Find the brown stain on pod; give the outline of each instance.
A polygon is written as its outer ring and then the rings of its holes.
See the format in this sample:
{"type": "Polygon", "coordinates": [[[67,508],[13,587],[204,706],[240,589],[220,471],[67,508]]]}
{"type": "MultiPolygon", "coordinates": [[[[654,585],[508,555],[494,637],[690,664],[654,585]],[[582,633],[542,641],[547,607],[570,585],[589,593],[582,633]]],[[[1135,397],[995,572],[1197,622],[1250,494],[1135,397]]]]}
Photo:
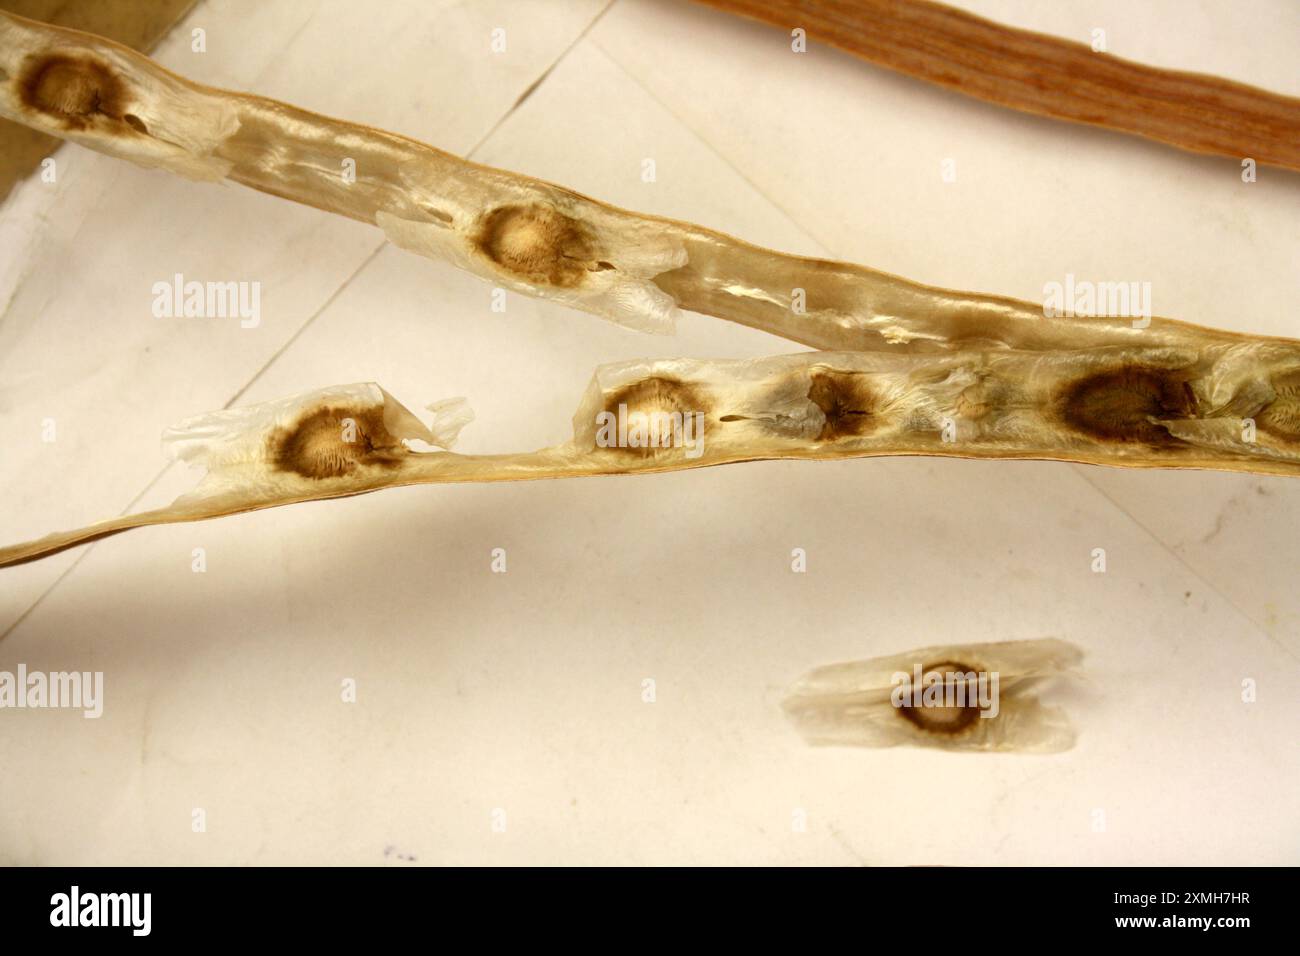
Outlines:
{"type": "Polygon", "coordinates": [[[97,117],[101,116],[126,123],[143,132],[143,123],[137,118],[126,113],[127,92],[124,84],[107,65],[93,58],[63,54],[28,56],[17,82],[19,99],[27,109],[58,121],[66,128],[72,130],[83,130],[97,117]]]}
{"type": "Polygon", "coordinates": [[[475,246],[492,262],[518,278],[534,284],[560,288],[573,288],[582,284],[589,272],[613,267],[605,262],[595,262],[595,245],[590,230],[579,221],[541,203],[526,203],[498,207],[485,214],[473,239],[475,246]]]}
{"type": "Polygon", "coordinates": [[[809,376],[810,385],[807,396],[823,413],[825,421],[817,441],[829,441],[844,437],[868,435],[879,426],[880,400],[867,383],[866,376],[860,373],[815,368],[809,376]]]}
{"type": "Polygon", "coordinates": [[[1271,384],[1276,394],[1275,399],[1258,412],[1255,419],[1258,428],[1278,438],[1291,442],[1300,442],[1300,369],[1296,369],[1273,378],[1271,384]]]}
{"type": "Polygon", "coordinates": [[[1151,419],[1183,419],[1195,417],[1197,404],[1186,375],[1183,371],[1147,366],[1127,366],[1091,374],[1063,387],[1056,404],[1059,419],[1075,431],[1101,441],[1162,446],[1177,445],[1183,443],[1151,419]]]}
{"type": "Polygon", "coordinates": [[[276,431],[267,440],[268,454],[276,469],[311,479],[326,479],[346,476],[365,466],[395,467],[405,452],[404,446],[389,433],[384,423],[382,405],[360,408],[330,405],[304,412],[293,425],[276,431]]]}
{"type": "MultiPolygon", "coordinates": [[[[616,424],[620,419],[620,406],[624,406],[629,434],[638,417],[648,425],[653,416],[659,416],[659,425],[670,420],[675,424],[679,415],[684,431],[688,424],[687,417],[691,416],[691,439],[696,442],[702,439],[702,423],[707,420],[711,402],[701,389],[671,376],[655,375],[628,384],[610,393],[606,398],[603,411],[611,416],[616,424]],[[704,419],[693,418],[697,413],[704,414],[704,419]]],[[[617,451],[643,457],[650,457],[672,452],[681,453],[684,446],[670,444],[668,447],[658,446],[633,447],[620,445],[611,446],[617,451]]],[[[664,428],[660,427],[660,435],[664,436],[664,428]]]]}
{"type": "MultiPolygon", "coordinates": [[[[955,736],[973,727],[980,718],[981,711],[978,701],[978,684],[971,681],[952,681],[945,676],[944,685],[945,689],[958,683],[966,683],[964,706],[935,705],[929,706],[915,704],[897,708],[899,716],[924,732],[945,736],[955,736]]],[[[923,666],[922,675],[939,672],[945,675],[952,673],[963,674],[978,673],[978,669],[955,661],[945,661],[923,666]]],[[[913,688],[913,693],[923,692],[923,688],[913,688]]]]}

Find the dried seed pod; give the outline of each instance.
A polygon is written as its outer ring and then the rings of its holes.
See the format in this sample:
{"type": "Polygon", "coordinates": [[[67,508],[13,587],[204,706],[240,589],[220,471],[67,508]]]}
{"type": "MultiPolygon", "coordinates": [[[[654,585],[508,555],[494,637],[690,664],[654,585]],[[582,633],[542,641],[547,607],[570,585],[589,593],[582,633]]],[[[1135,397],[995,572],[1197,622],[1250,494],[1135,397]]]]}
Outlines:
{"type": "Polygon", "coordinates": [[[1050,753],[1071,749],[1076,733],[1062,710],[1044,705],[1037,696],[1049,681],[1072,676],[1083,655],[1076,646],[1057,639],[1037,640],[928,647],[873,659],[820,667],[801,677],[789,690],[782,706],[803,737],[811,744],[880,747],[911,745],[959,751],[1050,753]]]}
{"type": "MultiPolygon", "coordinates": [[[[483,456],[410,450],[403,442],[419,440],[446,447],[470,416],[462,401],[438,403],[429,429],[376,385],[343,386],[273,403],[199,416],[168,432],[167,445],[176,456],[209,467],[203,483],[175,505],[0,550],[0,566],[35,559],[92,538],[143,525],[205,518],[302,501],[358,494],[396,485],[647,473],[763,459],[821,460],[907,454],[989,458],[1041,458],[1135,467],[1204,468],[1300,476],[1300,447],[1288,437],[1242,427],[1242,414],[1263,415],[1291,398],[1234,369],[1243,354],[1230,346],[1200,350],[1119,348],[1061,352],[993,351],[932,356],[860,352],[799,354],[753,360],[644,360],[601,366],[573,416],[574,440],[536,452],[483,456]]],[[[1275,381],[1289,382],[1285,351],[1275,381]]]]}
{"type": "Polygon", "coordinates": [[[1192,151],[1238,158],[1248,156],[1269,164],[1300,171],[1300,100],[1216,77],[1151,67],[1109,55],[1102,57],[1084,44],[999,24],[945,4],[911,0],[697,0],[708,5],[764,21],[786,32],[796,23],[811,37],[877,64],[958,92],[1025,112],[1116,129],[1192,151]]]}
{"type": "Polygon", "coordinates": [[[354,495],[402,483],[412,459],[461,458],[446,452],[415,452],[404,443],[415,440],[446,449],[474,416],[463,399],[450,399],[428,406],[435,414],[428,427],[378,385],[367,383],[332,387],[284,399],[194,416],[164,431],[163,448],[170,457],[207,470],[198,485],[166,507],[98,522],[79,530],[52,534],[24,545],[0,548],[0,566],[21,563],[136,527],[202,520],[287,504],[354,495]]]}
{"type": "Polygon", "coordinates": [[[397,135],[319,115],[256,96],[213,89],[177,77],[141,55],[99,37],[33,22],[0,11],[0,115],[114,155],[201,178],[227,178],[255,189],[380,226],[394,244],[419,254],[445,260],[509,289],[558,301],[644,331],[669,331],[678,309],[692,310],[758,328],[817,349],[936,353],[981,349],[1056,350],[1111,346],[1201,348],[1217,345],[1283,348],[1300,367],[1300,346],[1295,341],[1229,333],[1157,317],[1140,330],[1124,318],[1045,317],[1041,304],[929,287],[861,266],[783,255],[695,225],[621,210],[530,177],[484,167],[397,135]],[[345,157],[355,163],[355,182],[339,174],[345,157]],[[804,290],[800,309],[793,308],[793,289],[804,290]]]}

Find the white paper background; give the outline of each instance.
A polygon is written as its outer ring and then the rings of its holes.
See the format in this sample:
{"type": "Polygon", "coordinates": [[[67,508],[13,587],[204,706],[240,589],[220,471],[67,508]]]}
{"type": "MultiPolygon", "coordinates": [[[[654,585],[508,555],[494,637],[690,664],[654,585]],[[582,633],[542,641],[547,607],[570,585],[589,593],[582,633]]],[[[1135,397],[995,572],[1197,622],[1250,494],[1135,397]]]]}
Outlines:
{"type": "MultiPolygon", "coordinates": [[[[1300,646],[1296,519],[1300,482],[1240,475],[1109,470],[1063,464],[901,459],[823,463],[768,463],[652,477],[399,490],[197,524],[136,531],[0,574],[0,670],[104,670],[106,710],[98,721],[64,711],[0,711],[0,862],[15,863],[927,863],[1296,863],[1300,646]],[[1061,636],[1085,648],[1090,686],[1071,703],[1082,735],[1073,752],[1045,757],[807,748],[780,715],[782,688],[811,667],[920,645],[1061,636]],[[508,574],[489,573],[495,547],[508,549],[508,574]],[[1108,574],[1089,571],[1094,547],[1108,550],[1108,574]],[[790,573],[793,547],[807,549],[808,573],[790,573]],[[342,679],[358,681],[358,703],[340,702],[342,679]],[[190,572],[193,548],[206,549],[208,572],[190,572]],[[1258,701],[1241,702],[1244,678],[1258,681],[1258,701]],[[207,832],[191,832],[193,808],[206,811],[207,832]],[[655,680],[657,702],[642,703],[642,680],[655,680]]],[[[471,158],[553,180],[621,206],[692,220],[780,249],[858,261],[934,284],[1034,298],[1063,275],[1152,282],[1156,313],[1227,328],[1299,336],[1300,175],[1267,169],[1246,186],[1235,161],[1194,156],[1126,136],[1024,116],[909,80],[816,45],[796,56],[782,32],[674,0],[357,3],[203,2],[155,55],[169,69],[413,136],[471,158]],[[207,53],[190,53],[191,28],[207,30],[207,53]],[[489,52],[494,27],[506,29],[507,53],[489,52]],[[940,180],[942,159],[956,160],[957,182],[940,180]],[[642,159],[655,159],[657,182],[641,182],[642,159]]],[[[597,363],[648,356],[748,357],[796,349],[763,333],[689,314],[672,339],[643,336],[573,311],[511,295],[506,315],[490,312],[488,284],[387,246],[378,230],[233,186],[198,185],[64,146],[56,185],[27,181],[0,210],[0,485],[0,539],[11,542],[168,501],[196,479],[158,454],[161,429],[194,413],[336,383],[375,380],[411,407],[466,394],[478,413],[461,451],[520,451],[565,439],[577,400],[597,363]],[[263,325],[151,317],[151,285],[179,271],[189,278],[261,281],[263,325]],[[41,442],[43,420],[55,419],[57,441],[41,442]]],[[[961,5],[1002,21],[1084,41],[1100,25],[1114,54],[1299,94],[1300,6],[1278,2],[980,2],[961,5]]]]}

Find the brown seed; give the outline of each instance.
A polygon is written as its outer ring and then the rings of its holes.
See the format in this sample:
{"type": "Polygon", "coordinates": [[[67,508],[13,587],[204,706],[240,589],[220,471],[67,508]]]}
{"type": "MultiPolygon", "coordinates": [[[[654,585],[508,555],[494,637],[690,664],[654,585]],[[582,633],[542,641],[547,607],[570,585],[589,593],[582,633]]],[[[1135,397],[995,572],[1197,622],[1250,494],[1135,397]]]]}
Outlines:
{"type": "Polygon", "coordinates": [[[22,102],[29,109],[60,120],[68,129],[84,129],[96,115],[120,120],[123,115],[126,96],[123,84],[106,65],[96,60],[59,54],[27,58],[19,82],[19,95],[22,102]]]}
{"type": "MultiPolygon", "coordinates": [[[[945,661],[922,667],[923,676],[932,673],[945,674],[944,691],[946,700],[948,686],[954,688],[961,683],[965,684],[964,697],[965,705],[925,705],[915,704],[898,708],[900,716],[922,730],[936,734],[955,735],[971,727],[980,716],[976,683],[958,678],[950,678],[945,675],[952,674],[965,675],[975,672],[975,668],[957,662],[945,661]]],[[[924,688],[913,688],[914,693],[919,694],[924,688]]]]}
{"type": "Polygon", "coordinates": [[[329,406],[304,413],[292,427],[276,431],[268,439],[268,453],[277,469],[313,479],[335,478],[353,473],[358,467],[372,465],[393,467],[401,455],[393,450],[399,444],[384,426],[382,407],[356,408],[329,406]]]}
{"type": "Polygon", "coordinates": [[[476,246],[493,262],[519,278],[535,284],[571,289],[581,284],[589,272],[603,267],[604,263],[593,263],[594,247],[588,230],[578,221],[540,203],[500,206],[483,216],[475,241],[476,246]]]}
{"type": "MultiPolygon", "coordinates": [[[[625,415],[630,427],[633,422],[639,420],[648,427],[651,422],[657,421],[660,435],[666,441],[658,447],[619,447],[618,450],[645,457],[672,451],[680,451],[680,447],[669,444],[667,440],[674,437],[669,425],[679,420],[685,427],[687,417],[700,413],[707,414],[710,404],[702,391],[697,387],[667,376],[651,376],[624,386],[610,394],[606,400],[604,410],[618,420],[621,406],[625,406],[625,415]]],[[[692,439],[698,441],[702,436],[692,431],[692,439]]]]}
{"type": "Polygon", "coordinates": [[[1127,366],[1092,374],[1065,387],[1057,402],[1058,415],[1072,429],[1101,441],[1167,446],[1182,443],[1152,419],[1173,419],[1195,417],[1196,400],[1183,372],[1155,367],[1127,366]]]}
{"type": "Polygon", "coordinates": [[[827,369],[814,369],[811,373],[808,397],[825,415],[825,423],[818,437],[818,441],[829,441],[848,436],[859,436],[871,433],[880,424],[877,416],[879,401],[867,384],[865,376],[860,373],[846,372],[827,369]]]}

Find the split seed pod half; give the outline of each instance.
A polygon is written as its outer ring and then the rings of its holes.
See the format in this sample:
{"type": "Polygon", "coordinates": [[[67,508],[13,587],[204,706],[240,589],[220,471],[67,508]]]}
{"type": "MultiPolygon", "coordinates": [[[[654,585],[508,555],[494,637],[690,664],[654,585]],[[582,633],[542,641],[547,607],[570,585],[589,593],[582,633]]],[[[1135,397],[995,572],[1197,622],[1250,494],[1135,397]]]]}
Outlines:
{"type": "MultiPolygon", "coordinates": [[[[433,425],[427,427],[376,384],[342,386],[255,406],[198,416],[167,432],[166,445],[176,457],[208,468],[200,486],[170,506],[0,549],[0,566],[32,560],[84,541],[143,525],[196,520],[297,502],[353,495],[401,485],[650,473],[764,459],[828,460],[893,455],[1058,460],[1137,467],[1205,468],[1300,476],[1300,434],[1296,430],[1294,389],[1286,385],[1287,352],[1279,357],[1279,387],[1263,387],[1254,373],[1237,373],[1241,351],[1230,345],[1201,350],[1116,348],[1057,352],[986,351],[935,356],[856,352],[812,352],[751,360],[665,360],[616,363],[599,368],[574,417],[573,440],[533,452],[472,456],[409,447],[409,440],[447,448],[471,416],[462,399],[437,403],[433,425]]],[[[1257,356],[1244,359],[1251,370],[1261,369],[1257,356]]]]}

